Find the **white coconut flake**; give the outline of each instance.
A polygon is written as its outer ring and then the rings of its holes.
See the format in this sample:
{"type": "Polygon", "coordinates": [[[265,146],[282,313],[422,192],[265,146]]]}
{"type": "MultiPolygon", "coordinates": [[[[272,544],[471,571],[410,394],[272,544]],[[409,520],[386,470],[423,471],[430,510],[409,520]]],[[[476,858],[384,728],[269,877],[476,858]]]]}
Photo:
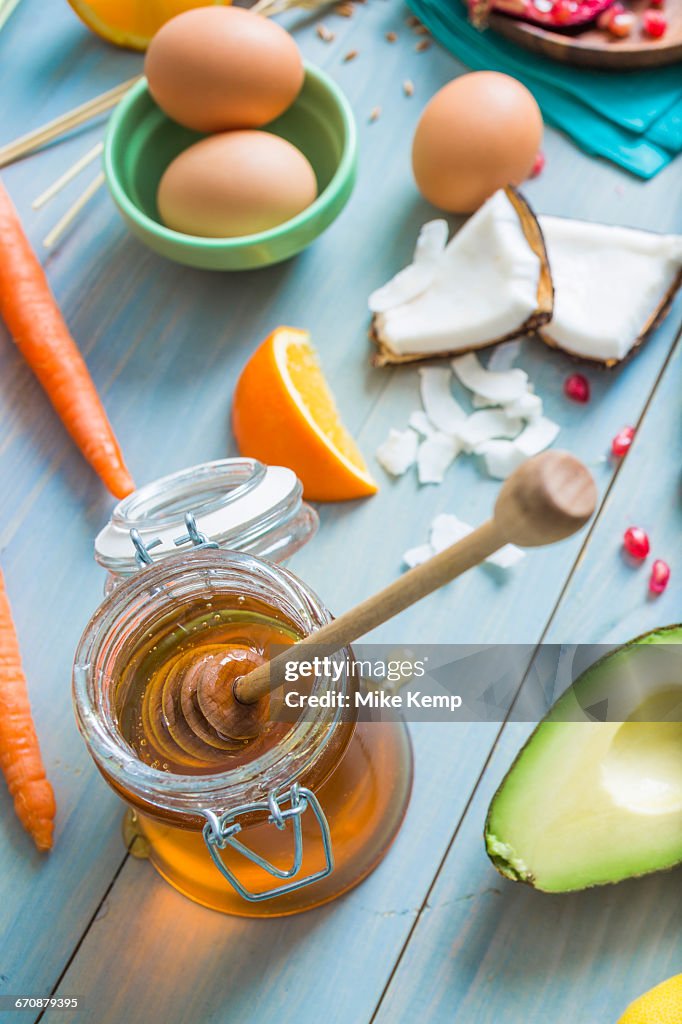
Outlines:
{"type": "Polygon", "coordinates": [[[471,398],[471,404],[476,409],[482,409],[496,407],[498,403],[481,395],[473,394],[471,398]]]}
{"type": "Polygon", "coordinates": [[[556,423],[545,417],[540,417],[527,425],[514,442],[516,448],[523,456],[530,457],[548,448],[556,438],[560,429],[556,423]]]}
{"type": "Polygon", "coordinates": [[[541,416],[543,411],[543,403],[540,397],[530,391],[515,400],[504,405],[504,409],[507,415],[513,417],[518,417],[525,420],[530,421],[534,420],[541,416]]]}
{"type": "Polygon", "coordinates": [[[435,554],[447,548],[472,532],[472,527],[451,513],[441,513],[434,518],[430,526],[429,541],[435,554]]]}
{"type": "Polygon", "coordinates": [[[559,425],[542,416],[529,423],[514,440],[491,439],[476,446],[475,453],[483,456],[487,472],[496,479],[505,479],[528,458],[544,450],[551,445],[560,431],[559,425]]]}
{"type": "Polygon", "coordinates": [[[498,551],[486,559],[487,562],[502,569],[506,569],[511,568],[520,562],[525,556],[525,552],[520,548],[512,544],[507,544],[498,551]]]}
{"type": "Polygon", "coordinates": [[[413,568],[431,558],[435,553],[430,544],[424,544],[408,550],[403,555],[403,561],[409,568],[413,568]]]}
{"type": "Polygon", "coordinates": [[[420,230],[415,248],[413,260],[414,264],[436,262],[443,253],[448,240],[449,228],[447,221],[443,219],[436,219],[424,224],[420,230]]]}
{"type": "MultiPolygon", "coordinates": [[[[473,531],[473,527],[452,514],[448,513],[442,513],[435,517],[431,524],[429,536],[429,541],[433,554],[439,553],[465,537],[473,531]]],[[[514,544],[508,544],[488,557],[485,561],[500,568],[506,569],[512,567],[525,557],[524,552],[514,544]]]]}
{"type": "Polygon", "coordinates": [[[435,278],[436,270],[433,264],[426,262],[407,266],[392,278],[388,283],[372,292],[368,301],[370,311],[375,314],[385,313],[391,309],[413,300],[428,290],[435,278]]]}
{"type": "Polygon", "coordinates": [[[436,278],[438,262],[447,244],[449,229],[446,221],[438,219],[422,225],[416,244],[413,262],[395,275],[391,280],[370,295],[369,306],[371,313],[380,314],[416,299],[431,287],[436,278]]]}
{"type": "Polygon", "coordinates": [[[391,429],[387,438],[377,449],[375,453],[376,459],[388,473],[394,476],[402,476],[415,462],[417,457],[418,441],[417,433],[410,429],[403,431],[391,429]]]}
{"type": "Polygon", "coordinates": [[[466,414],[454,397],[451,389],[452,373],[448,367],[423,367],[419,369],[420,377],[420,389],[422,401],[426,415],[436,428],[444,433],[453,435],[457,434],[457,427],[466,420],[466,414]]]}
{"type": "Polygon", "coordinates": [[[459,442],[455,437],[440,432],[436,432],[422,442],[419,446],[417,454],[417,461],[418,479],[420,484],[438,484],[442,483],[445,473],[461,449],[459,442]]]}
{"type": "Polygon", "coordinates": [[[436,432],[436,428],[423,410],[415,410],[410,414],[409,421],[409,426],[418,433],[421,437],[428,437],[436,432]]]}
{"type": "Polygon", "coordinates": [[[476,449],[476,453],[483,456],[486,469],[489,475],[496,479],[505,479],[519,466],[525,461],[526,457],[516,446],[515,441],[495,439],[485,442],[476,449]]]}
{"type": "Polygon", "coordinates": [[[452,359],[451,365],[458,378],[465,387],[476,394],[489,399],[500,405],[516,400],[527,392],[528,384],[528,376],[523,370],[516,368],[503,372],[491,372],[483,368],[474,352],[452,359]]]}
{"type": "Polygon", "coordinates": [[[484,409],[471,414],[458,429],[458,436],[464,450],[470,452],[483,442],[496,438],[515,438],[521,430],[523,425],[522,421],[518,418],[509,417],[504,410],[496,409],[484,409]]]}
{"type": "Polygon", "coordinates": [[[521,346],[521,341],[518,339],[499,344],[494,348],[487,362],[487,371],[503,372],[508,371],[513,365],[520,354],[521,346]]]}

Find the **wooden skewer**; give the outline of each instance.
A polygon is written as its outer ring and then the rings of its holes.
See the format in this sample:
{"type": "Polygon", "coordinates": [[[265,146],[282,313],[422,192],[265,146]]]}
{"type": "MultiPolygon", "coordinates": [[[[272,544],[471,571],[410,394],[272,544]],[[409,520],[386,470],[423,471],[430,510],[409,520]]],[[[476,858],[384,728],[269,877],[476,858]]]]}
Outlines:
{"type": "Polygon", "coordinates": [[[45,125],[0,148],[0,168],[5,166],[31,153],[84,123],[114,107],[128,90],[138,81],[141,76],[136,76],[113,88],[49,122],[45,125]]]}
{"type": "MultiPolygon", "coordinates": [[[[45,125],[0,148],[0,168],[5,166],[31,153],[82,124],[115,106],[121,98],[142,76],[138,75],[128,80],[49,122],[45,125]]],[[[293,7],[315,8],[324,6],[334,0],[258,0],[250,9],[267,17],[293,7]]],[[[0,28],[21,0],[0,0],[0,28]]]]}
{"type": "Polygon", "coordinates": [[[474,566],[508,543],[529,547],[546,545],[570,536],[587,522],[596,508],[597,490],[589,470],[571,454],[559,451],[547,451],[527,461],[511,475],[500,490],[492,518],[456,544],[411,570],[382,590],[302,640],[269,662],[236,680],[233,686],[225,687],[217,706],[215,680],[210,672],[198,683],[198,698],[212,700],[220,719],[216,725],[223,736],[244,735],[244,719],[253,714],[250,706],[284,683],[285,668],[316,656],[332,655],[474,566]]]}
{"type": "Polygon", "coordinates": [[[21,0],[5,0],[5,2],[0,2],[0,29],[2,29],[7,21],[18,6],[21,0]]]}
{"type": "Polygon", "coordinates": [[[65,187],[86,167],[102,154],[104,147],[103,142],[100,141],[87,152],[69,168],[51,185],[32,202],[32,209],[38,209],[42,207],[65,187]]]}
{"type": "Polygon", "coordinates": [[[330,5],[335,0],[257,0],[257,2],[248,8],[254,13],[260,14],[264,17],[270,17],[276,15],[293,8],[301,8],[309,10],[315,10],[330,5]]]}
{"type": "Polygon", "coordinates": [[[81,195],[58,221],[48,234],[43,241],[43,245],[47,248],[52,248],[57,242],[75,219],[83,208],[92,198],[105,182],[105,177],[104,172],[100,172],[81,195]]]}

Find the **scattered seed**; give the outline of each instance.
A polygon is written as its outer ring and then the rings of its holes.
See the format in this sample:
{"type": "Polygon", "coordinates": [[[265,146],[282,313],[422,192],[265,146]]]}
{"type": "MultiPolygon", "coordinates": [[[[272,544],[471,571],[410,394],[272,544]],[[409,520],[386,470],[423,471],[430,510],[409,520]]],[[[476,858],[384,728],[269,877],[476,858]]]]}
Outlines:
{"type": "Polygon", "coordinates": [[[413,28],[421,24],[420,20],[414,15],[409,15],[405,20],[405,24],[409,27],[413,28]]]}
{"type": "Polygon", "coordinates": [[[546,162],[545,154],[540,150],[536,156],[529,176],[531,179],[540,175],[544,169],[546,162]]]}
{"type": "Polygon", "coordinates": [[[416,52],[423,52],[429,49],[431,45],[431,39],[425,38],[420,40],[417,44],[415,48],[416,52]]]}
{"type": "Polygon", "coordinates": [[[648,10],[644,12],[642,22],[644,32],[651,37],[656,39],[662,37],[667,30],[668,24],[666,17],[660,10],[648,10]]]}
{"type": "Polygon", "coordinates": [[[627,38],[632,32],[635,25],[635,15],[630,11],[625,11],[622,13],[617,13],[612,16],[608,24],[608,30],[610,34],[618,38],[627,38]]]}
{"type": "Polygon", "coordinates": [[[319,38],[323,41],[328,42],[332,42],[335,38],[335,33],[329,29],[326,25],[322,24],[318,24],[316,28],[316,32],[319,38]]]}
{"type": "Polygon", "coordinates": [[[375,122],[379,117],[381,113],[381,106],[375,106],[370,113],[368,120],[369,120],[369,124],[375,122]]]}
{"type": "Polygon", "coordinates": [[[417,35],[430,35],[429,29],[424,24],[420,24],[414,27],[414,33],[417,35]]]}
{"type": "Polygon", "coordinates": [[[670,577],[670,569],[666,562],[656,559],[653,564],[649,584],[649,589],[652,594],[661,594],[667,587],[670,577]]]}
{"type": "Polygon", "coordinates": [[[349,2],[349,0],[345,0],[334,7],[335,13],[343,17],[349,18],[353,16],[354,10],[353,3],[349,2]]]}
{"type": "Polygon", "coordinates": [[[349,62],[355,59],[358,55],[358,50],[352,50],[345,54],[343,61],[345,62],[349,62]]]}
{"type": "Polygon", "coordinates": [[[611,453],[616,458],[621,458],[625,456],[629,450],[634,438],[635,431],[632,426],[626,426],[616,434],[611,443],[611,453]]]}
{"type": "Polygon", "coordinates": [[[590,384],[588,379],[580,373],[574,373],[564,380],[563,389],[565,395],[573,401],[584,404],[590,401],[590,384]]]}
{"type": "Polygon", "coordinates": [[[623,536],[623,545],[628,554],[639,560],[645,559],[649,553],[650,549],[650,544],[648,536],[644,530],[640,527],[635,526],[627,529],[623,536]]]}
{"type": "Polygon", "coordinates": [[[410,79],[403,81],[403,90],[406,96],[410,97],[414,95],[414,91],[415,89],[414,84],[410,79]]]}
{"type": "Polygon", "coordinates": [[[388,31],[385,36],[386,40],[390,43],[396,42],[398,37],[396,32],[392,31],[388,31]]]}

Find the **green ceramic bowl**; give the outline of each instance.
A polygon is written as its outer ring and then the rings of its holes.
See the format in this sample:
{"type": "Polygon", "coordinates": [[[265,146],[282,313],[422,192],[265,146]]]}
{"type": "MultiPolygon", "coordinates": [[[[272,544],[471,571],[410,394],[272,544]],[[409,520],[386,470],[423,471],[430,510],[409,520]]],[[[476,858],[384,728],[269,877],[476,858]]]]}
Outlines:
{"type": "Polygon", "coordinates": [[[270,230],[237,238],[209,238],[187,235],[167,228],[160,221],[156,201],[157,186],[167,165],[183,150],[204,136],[182,127],[167,117],[153,101],[144,79],[135,85],[119,104],[111,118],[105,140],[104,169],[111,194],[132,232],[154,251],[169,259],[192,266],[216,270],[241,270],[267,266],[284,260],[300,252],[330,225],[346,204],[355,182],[357,151],[355,123],[349,104],[340,89],[319,69],[307,65],[303,89],[292,107],[265,129],[290,141],[302,151],[311,163],[318,180],[318,197],[311,206],[292,219],[270,230]]]}

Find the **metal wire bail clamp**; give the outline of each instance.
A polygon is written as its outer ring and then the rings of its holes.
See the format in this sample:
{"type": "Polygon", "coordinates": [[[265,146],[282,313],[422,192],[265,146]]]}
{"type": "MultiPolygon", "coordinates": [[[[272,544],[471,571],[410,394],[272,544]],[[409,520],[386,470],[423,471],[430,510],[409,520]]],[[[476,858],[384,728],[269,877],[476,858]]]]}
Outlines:
{"type": "Polygon", "coordinates": [[[266,801],[258,801],[240,806],[219,816],[215,812],[208,810],[202,811],[207,820],[203,830],[204,839],[215,865],[240,896],[250,902],[259,902],[296,891],[330,875],[334,866],[329,825],[317,798],[309,789],[299,786],[296,782],[289,791],[279,796],[275,790],[270,793],[266,801]],[[268,811],[268,823],[281,831],[285,829],[288,821],[292,822],[294,849],[292,866],[287,869],[279,868],[247,847],[235,838],[243,828],[237,818],[259,811],[268,811]],[[219,853],[228,845],[276,879],[292,879],[282,885],[259,892],[253,892],[245,888],[233,872],[228,868],[219,853]],[[294,879],[301,869],[303,858],[303,842],[301,818],[308,808],[313,812],[319,826],[325,858],[325,867],[300,879],[294,879]]]}

